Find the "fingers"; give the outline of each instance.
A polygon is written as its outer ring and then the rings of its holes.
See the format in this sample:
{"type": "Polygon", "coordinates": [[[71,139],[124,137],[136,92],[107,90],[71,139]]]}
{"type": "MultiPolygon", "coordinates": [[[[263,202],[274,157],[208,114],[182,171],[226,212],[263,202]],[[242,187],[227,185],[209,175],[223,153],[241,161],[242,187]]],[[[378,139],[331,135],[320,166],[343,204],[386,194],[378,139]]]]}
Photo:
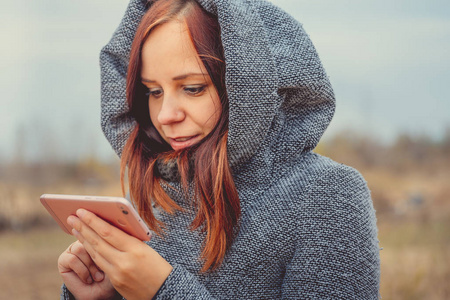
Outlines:
{"type": "Polygon", "coordinates": [[[89,269],[89,272],[91,276],[95,281],[99,281],[103,280],[104,276],[103,272],[102,272],[94,262],[88,253],[83,245],[78,241],[76,241],[70,249],[72,254],[73,254],[80,259],[85,266],[89,269]]]}
{"type": "Polygon", "coordinates": [[[91,258],[82,244],[78,240],[76,242],[70,245],[60,256],[58,260],[58,268],[60,273],[68,273],[73,272],[85,283],[90,284],[94,281],[100,281],[104,279],[104,275],[95,264],[91,258]]]}
{"type": "MultiPolygon", "coordinates": [[[[98,237],[99,237],[115,248],[120,251],[125,251],[129,243],[123,242],[127,239],[136,239],[121,230],[103,220],[92,213],[83,209],[77,210],[77,215],[83,223],[92,229],[92,232],[95,232],[95,235],[85,235],[83,232],[82,234],[86,239],[90,243],[95,247],[99,245],[98,237]]],[[[83,228],[78,229],[75,223],[74,225],[76,230],[80,231],[83,228]]],[[[140,241],[137,238],[136,241],[140,241]]]]}
{"type": "Polygon", "coordinates": [[[95,264],[107,273],[113,263],[110,263],[116,261],[121,253],[122,252],[108,242],[113,239],[114,235],[121,234],[129,237],[128,235],[89,212],[85,211],[86,216],[82,213],[79,215],[80,219],[74,216],[70,216],[67,220],[68,224],[73,227],[73,233],[81,243],[95,264]]]}

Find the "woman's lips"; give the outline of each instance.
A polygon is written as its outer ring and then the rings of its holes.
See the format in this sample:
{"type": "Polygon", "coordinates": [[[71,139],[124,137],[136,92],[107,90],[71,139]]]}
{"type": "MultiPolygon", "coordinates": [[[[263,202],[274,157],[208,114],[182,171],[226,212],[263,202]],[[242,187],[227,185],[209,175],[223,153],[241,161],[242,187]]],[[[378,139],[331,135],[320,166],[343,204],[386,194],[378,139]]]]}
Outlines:
{"type": "Polygon", "coordinates": [[[189,147],[195,144],[199,139],[199,135],[193,135],[195,136],[181,137],[173,138],[169,138],[169,143],[171,147],[175,150],[179,150],[184,148],[189,147]]]}

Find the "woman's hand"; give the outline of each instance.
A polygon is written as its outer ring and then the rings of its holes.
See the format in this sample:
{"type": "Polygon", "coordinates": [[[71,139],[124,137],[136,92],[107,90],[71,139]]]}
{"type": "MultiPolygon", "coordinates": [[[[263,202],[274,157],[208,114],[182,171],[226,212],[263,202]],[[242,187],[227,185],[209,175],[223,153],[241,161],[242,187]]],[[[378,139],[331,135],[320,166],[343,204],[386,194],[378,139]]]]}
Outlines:
{"type": "Polygon", "coordinates": [[[92,213],[80,208],[77,212],[77,217],[72,216],[68,218],[68,223],[74,228],[73,233],[82,244],[92,260],[106,275],[116,290],[125,298],[129,300],[138,299],[151,299],[157,292],[172,270],[172,266],[153,249],[141,241],[104,221],[96,216],[92,213]]]}
{"type": "Polygon", "coordinates": [[[116,293],[116,292],[109,280],[94,263],[82,244],[78,240],[69,246],[60,256],[58,260],[58,267],[60,275],[61,275],[66,286],[76,299],[112,299],[116,293]]]}

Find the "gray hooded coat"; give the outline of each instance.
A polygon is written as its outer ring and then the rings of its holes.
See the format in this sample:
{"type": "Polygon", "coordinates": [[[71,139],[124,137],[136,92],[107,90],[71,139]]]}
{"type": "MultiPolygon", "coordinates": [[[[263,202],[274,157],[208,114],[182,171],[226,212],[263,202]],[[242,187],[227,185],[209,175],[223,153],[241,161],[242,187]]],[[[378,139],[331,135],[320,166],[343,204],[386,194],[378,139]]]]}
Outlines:
{"type": "MultiPolygon", "coordinates": [[[[156,236],[148,243],[173,266],[173,270],[154,299],[377,299],[379,286],[379,252],[375,213],[365,180],[357,171],[312,152],[332,118],[335,107],[333,91],[313,45],[300,24],[285,12],[263,0],[197,0],[205,9],[217,16],[220,24],[226,63],[226,84],[230,107],[229,118],[228,154],[240,200],[242,213],[239,230],[220,267],[215,272],[199,273],[202,263],[199,259],[204,233],[188,230],[195,214],[176,182],[170,183],[177,189],[168,191],[170,196],[187,210],[170,217],[161,211],[158,217],[168,225],[165,240],[156,236]]],[[[116,152],[120,154],[134,123],[128,112],[125,96],[126,73],[129,53],[136,28],[145,10],[145,0],[131,0],[121,24],[101,53],[102,93],[102,129],[116,152]]],[[[69,299],[69,292],[63,287],[62,299],[69,299]]]]}

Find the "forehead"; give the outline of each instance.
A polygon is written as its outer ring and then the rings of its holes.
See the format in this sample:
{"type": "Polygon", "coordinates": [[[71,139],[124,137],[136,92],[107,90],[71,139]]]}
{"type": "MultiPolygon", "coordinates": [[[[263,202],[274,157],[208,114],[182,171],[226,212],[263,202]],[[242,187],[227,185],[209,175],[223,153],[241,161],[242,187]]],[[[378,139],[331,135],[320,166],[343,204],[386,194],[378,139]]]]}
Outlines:
{"type": "Polygon", "coordinates": [[[183,74],[195,72],[206,72],[206,71],[192,43],[187,27],[184,22],[176,21],[170,21],[154,28],[145,42],[142,49],[141,56],[142,64],[141,73],[141,77],[148,79],[152,79],[155,77],[161,78],[178,76],[183,74]]]}

